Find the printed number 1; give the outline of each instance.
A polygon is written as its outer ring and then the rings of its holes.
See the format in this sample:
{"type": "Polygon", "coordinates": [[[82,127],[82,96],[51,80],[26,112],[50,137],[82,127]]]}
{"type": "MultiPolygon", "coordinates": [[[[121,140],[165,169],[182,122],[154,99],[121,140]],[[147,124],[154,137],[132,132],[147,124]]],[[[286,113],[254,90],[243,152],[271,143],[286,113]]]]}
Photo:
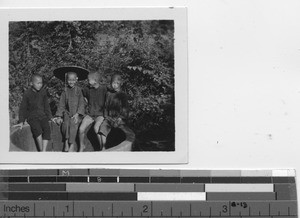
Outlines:
{"type": "Polygon", "coordinates": [[[69,211],[69,205],[66,206],[67,210],[67,214],[69,211]]]}

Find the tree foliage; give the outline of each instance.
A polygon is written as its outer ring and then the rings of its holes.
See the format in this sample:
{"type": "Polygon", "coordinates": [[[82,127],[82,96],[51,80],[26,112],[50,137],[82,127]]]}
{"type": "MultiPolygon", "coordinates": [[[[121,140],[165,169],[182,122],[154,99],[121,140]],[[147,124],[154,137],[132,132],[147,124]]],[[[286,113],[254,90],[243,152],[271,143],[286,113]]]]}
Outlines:
{"type": "Polygon", "coordinates": [[[90,71],[96,71],[102,74],[103,84],[108,84],[112,74],[120,73],[124,79],[123,89],[128,94],[130,101],[130,125],[136,133],[142,135],[148,132],[159,132],[164,135],[168,131],[174,139],[175,126],[174,120],[174,24],[172,20],[153,20],[149,21],[62,21],[40,22],[10,22],[9,27],[9,101],[11,124],[15,124],[18,119],[18,110],[23,93],[30,85],[30,77],[32,73],[41,73],[48,84],[49,98],[52,112],[55,113],[59,97],[64,83],[52,77],[52,72],[56,67],[68,65],[75,65],[87,68],[90,71]]]}

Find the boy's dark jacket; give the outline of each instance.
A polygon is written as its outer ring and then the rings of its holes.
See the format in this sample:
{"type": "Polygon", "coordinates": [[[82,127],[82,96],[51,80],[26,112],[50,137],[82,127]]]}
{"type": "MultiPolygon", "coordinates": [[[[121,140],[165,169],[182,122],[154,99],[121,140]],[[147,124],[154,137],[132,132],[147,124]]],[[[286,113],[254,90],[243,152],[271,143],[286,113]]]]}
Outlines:
{"type": "Polygon", "coordinates": [[[19,122],[23,122],[26,120],[38,119],[42,119],[46,118],[50,120],[51,118],[52,117],[46,89],[42,89],[39,91],[34,90],[33,87],[32,87],[25,91],[20,107],[19,112],[19,122]]]}
{"type": "Polygon", "coordinates": [[[89,87],[87,87],[84,89],[83,90],[83,95],[87,100],[87,107],[86,114],[90,116],[104,116],[105,98],[107,90],[105,86],[100,85],[97,89],[89,87]]]}
{"type": "Polygon", "coordinates": [[[120,118],[125,121],[127,119],[128,115],[128,98],[126,94],[127,93],[121,92],[123,91],[117,92],[110,88],[108,88],[108,90],[106,94],[105,111],[105,117],[118,118],[120,118]]]}

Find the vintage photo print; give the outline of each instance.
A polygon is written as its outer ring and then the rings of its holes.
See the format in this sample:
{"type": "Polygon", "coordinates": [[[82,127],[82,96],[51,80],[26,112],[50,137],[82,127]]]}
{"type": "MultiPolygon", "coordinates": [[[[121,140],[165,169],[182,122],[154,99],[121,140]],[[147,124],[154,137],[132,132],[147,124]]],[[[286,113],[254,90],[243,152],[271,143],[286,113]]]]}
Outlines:
{"type": "Polygon", "coordinates": [[[0,158],[1,162],[10,163],[89,163],[93,164],[130,163],[187,163],[188,136],[187,55],[187,8],[115,8],[113,9],[13,9],[1,10],[1,48],[2,89],[2,95],[7,99],[8,105],[2,104],[2,115],[10,127],[2,133],[4,138],[10,136],[2,143],[0,158]]]}

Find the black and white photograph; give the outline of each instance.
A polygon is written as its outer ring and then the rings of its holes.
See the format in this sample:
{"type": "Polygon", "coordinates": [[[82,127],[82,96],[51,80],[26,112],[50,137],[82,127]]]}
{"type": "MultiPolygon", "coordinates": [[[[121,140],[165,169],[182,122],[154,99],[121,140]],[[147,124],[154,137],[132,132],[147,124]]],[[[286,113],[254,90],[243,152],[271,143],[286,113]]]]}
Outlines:
{"type": "MultiPolygon", "coordinates": [[[[54,152],[66,156],[70,153],[83,154],[96,153],[102,156],[108,152],[118,152],[118,158],[124,152],[138,155],[142,153],[165,153],[166,157],[170,154],[185,151],[182,155],[186,155],[187,147],[187,139],[185,144],[179,143],[177,134],[187,134],[186,124],[178,121],[176,114],[180,114],[185,120],[187,115],[185,110],[180,109],[179,104],[186,108],[180,101],[187,95],[186,84],[180,84],[177,68],[186,68],[186,59],[177,60],[175,56],[186,57],[176,52],[184,52],[186,48],[180,51],[176,48],[182,47],[186,43],[184,26],[175,25],[178,19],[174,16],[174,9],[163,9],[158,15],[165,10],[170,12],[171,16],[139,17],[141,10],[150,15],[158,9],[120,9],[128,12],[138,10],[139,16],[115,18],[106,17],[97,19],[77,19],[76,11],[68,10],[70,17],[65,19],[53,15],[52,19],[27,19],[23,12],[24,19],[8,20],[8,56],[9,134],[9,153],[36,152],[47,154],[54,152]],[[182,151],[181,146],[185,147],[182,151]]],[[[187,78],[187,71],[181,71],[182,77],[187,78]]],[[[184,20],[185,10],[179,10],[183,16],[178,16],[184,20]]],[[[80,12],[88,14],[84,9],[80,12]]]]}

